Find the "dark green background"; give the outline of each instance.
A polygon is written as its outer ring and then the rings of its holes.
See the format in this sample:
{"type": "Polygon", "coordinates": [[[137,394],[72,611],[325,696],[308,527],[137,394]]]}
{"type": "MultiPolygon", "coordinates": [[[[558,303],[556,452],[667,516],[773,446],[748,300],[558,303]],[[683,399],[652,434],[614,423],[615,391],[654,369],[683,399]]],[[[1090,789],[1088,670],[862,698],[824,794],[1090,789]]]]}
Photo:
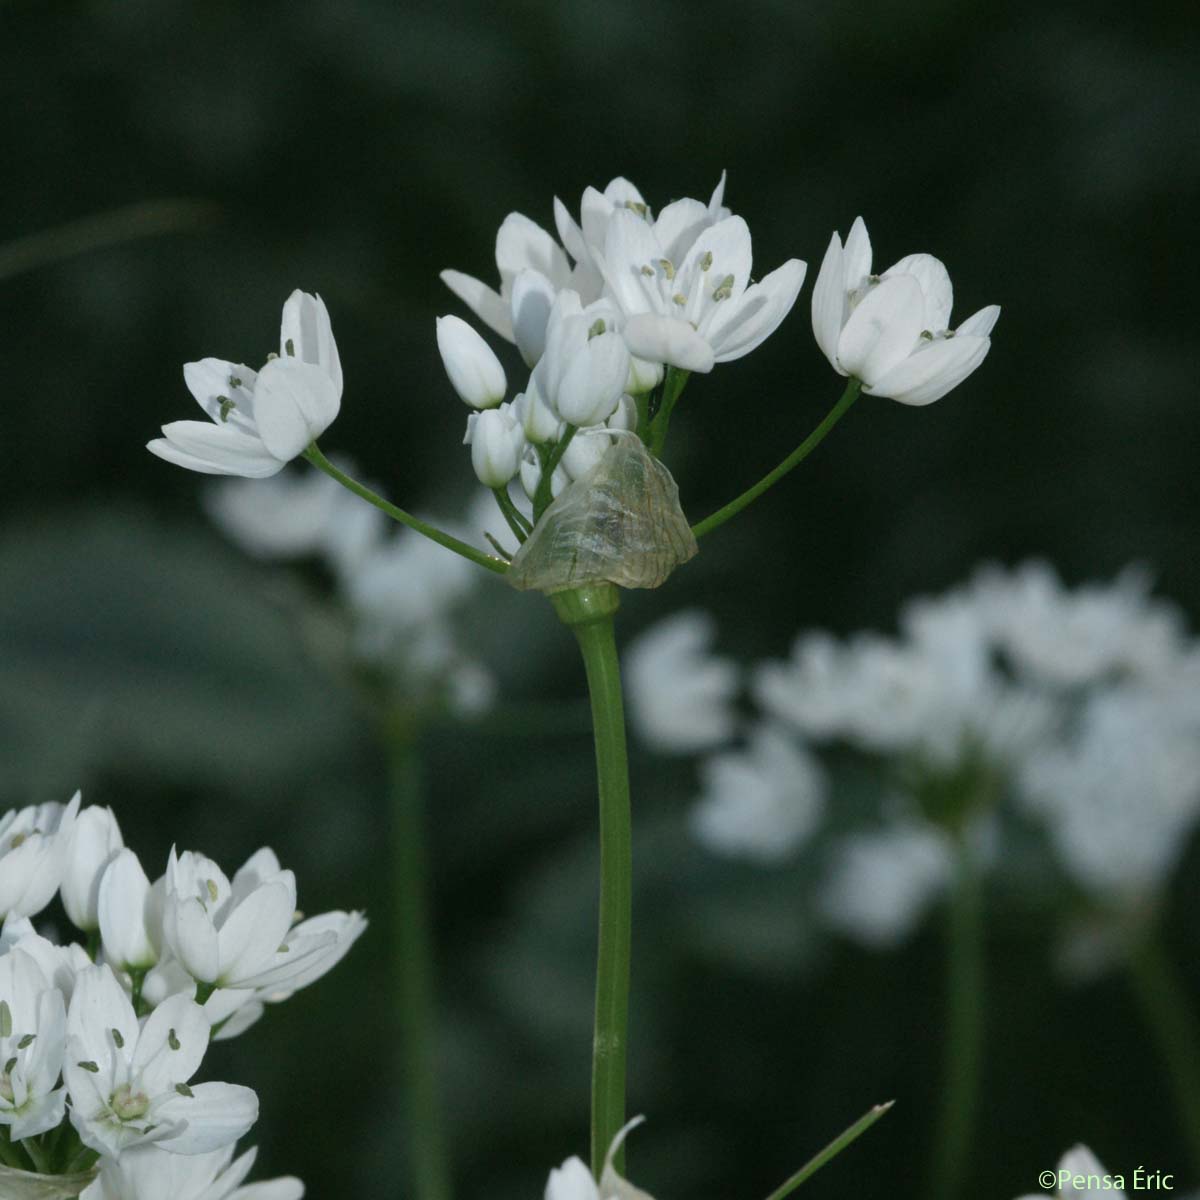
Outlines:
{"type": "MultiPolygon", "coordinates": [[[[0,2],[0,243],[133,202],[185,198],[207,204],[201,224],[16,273],[0,280],[0,740],[0,804],[65,797],[75,787],[118,810],[129,840],[152,865],[175,839],[233,864],[265,840],[298,872],[304,909],[367,905],[374,924],[346,965],[205,1066],[261,1090],[263,1163],[305,1177],[313,1197],[407,1195],[388,989],[387,803],[383,759],[342,672],[307,652],[298,619],[310,581],[247,564],[208,528],[197,503],[203,481],[152,458],[142,447],[164,421],[194,416],[179,366],[204,354],[253,360],[273,344],[281,302],[296,285],[324,295],[348,379],[342,413],[322,444],[348,452],[402,504],[455,513],[474,484],[460,441],[464,411],[443,378],[433,336],[435,314],[462,311],[436,279],[446,265],[491,279],[494,230],[510,209],[552,226],[551,201],[625,173],[656,208],[682,193],[704,197],[726,167],[728,203],[752,225],[759,274],[795,254],[811,264],[797,311],[758,353],[693,383],[674,423],[670,460],[690,515],[701,517],[762,473],[813,426],[839,391],[807,322],[811,284],[831,230],[866,217],[880,264],[927,249],[949,264],[959,318],[992,301],[1004,307],[988,363],[960,390],[925,411],[865,398],[810,464],[712,542],[665,590],[627,603],[623,633],[687,604],[717,612],[724,646],[744,658],[780,653],[800,627],[888,627],[906,596],[950,586],[982,558],[1048,555],[1073,582],[1144,560],[1194,619],[1200,601],[1195,219],[1200,195],[1200,36],[1191,6],[1107,4],[607,3],[53,3],[0,2]]],[[[936,1087],[940,994],[937,922],[895,956],[816,943],[798,904],[806,864],[769,875],[710,862],[682,836],[693,769],[640,754],[634,763],[639,868],[630,1109],[651,1117],[631,1146],[634,1178],[658,1196],[760,1196],[872,1101],[898,1096],[896,1112],[810,1190],[814,1196],[918,1196],[936,1087]]],[[[572,732],[436,731],[427,740],[448,1094],[460,1195],[538,1196],[549,1166],[585,1148],[594,857],[589,744],[582,723],[572,732]]],[[[1162,1076],[1120,979],[1069,991],[1050,972],[1047,914],[994,896],[986,1094],[967,1195],[1006,1198],[1026,1191],[1074,1140],[1086,1139],[1115,1167],[1187,1171],[1162,1076]]],[[[583,685],[570,642],[543,606],[487,582],[480,597],[478,639],[513,705],[578,698],[583,685]]],[[[1176,899],[1172,950],[1196,984],[1196,888],[1186,871],[1176,899]]]]}

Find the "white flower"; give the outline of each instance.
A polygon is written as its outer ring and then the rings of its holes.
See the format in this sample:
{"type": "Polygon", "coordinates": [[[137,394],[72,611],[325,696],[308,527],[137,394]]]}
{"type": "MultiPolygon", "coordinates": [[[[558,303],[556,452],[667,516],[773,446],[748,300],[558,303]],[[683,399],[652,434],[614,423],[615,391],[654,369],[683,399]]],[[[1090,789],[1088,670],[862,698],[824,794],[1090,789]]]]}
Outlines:
{"type": "Polygon", "coordinates": [[[775,330],[794,304],[805,275],[805,263],[794,258],[752,285],[750,279],[752,257],[750,233],[743,218],[731,215],[704,229],[682,255],[644,218],[631,211],[616,211],[608,225],[601,267],[607,285],[625,320],[623,334],[632,355],[690,371],[709,372],[715,363],[733,360],[751,352],[775,330]]]}
{"type": "Polygon", "coordinates": [[[763,726],[755,730],[746,751],[722,753],[705,760],[701,768],[702,792],[691,814],[691,827],[696,837],[715,853],[770,863],[778,863],[796,851],[815,830],[825,807],[827,784],[819,764],[802,746],[778,728],[763,726]]]}
{"type": "Polygon", "coordinates": [[[449,380],[459,397],[472,408],[483,410],[490,409],[500,404],[506,392],[507,382],[503,368],[495,354],[479,334],[468,324],[456,316],[444,316],[436,319],[437,345],[449,380]]]}
{"type": "Polygon", "coordinates": [[[204,1153],[185,1155],[166,1152],[151,1144],[126,1150],[117,1158],[102,1158],[99,1177],[82,1193],[81,1200],[302,1200],[305,1190],[301,1181],[291,1176],[248,1185],[242,1183],[253,1168],[258,1149],[252,1148],[233,1161],[233,1145],[204,1153]]]}
{"type": "MultiPolygon", "coordinates": [[[[443,270],[439,278],[492,330],[510,342],[515,341],[512,299],[517,276],[527,272],[542,277],[549,289],[556,292],[568,284],[572,273],[566,255],[551,235],[527,217],[515,212],[506,217],[497,234],[495,256],[501,284],[499,293],[475,278],[454,270],[443,270]]],[[[529,322],[527,317],[523,325],[528,331],[529,322]]]]}
{"type": "Polygon", "coordinates": [[[163,937],[174,955],[195,980],[224,989],[247,989],[285,984],[307,966],[310,956],[330,946],[335,938],[331,932],[293,936],[290,932],[296,907],[296,887],[293,872],[281,870],[272,852],[264,850],[251,857],[230,882],[213,861],[190,851],[178,856],[172,848],[167,867],[163,913],[163,937]]]}
{"type": "MultiPolygon", "coordinates": [[[[1059,1161],[1056,1176],[1056,1191],[1052,1194],[1063,1200],[1075,1200],[1079,1197],[1091,1195],[1102,1195],[1111,1200],[1125,1200],[1125,1193],[1117,1185],[1123,1181],[1123,1177],[1109,1173],[1088,1147],[1078,1144],[1066,1152],[1059,1161]]],[[[1047,1193],[1043,1191],[1022,1196],[1017,1200],[1046,1200],[1047,1193]]]]}
{"type": "Polygon", "coordinates": [[[472,465],[478,479],[485,486],[493,489],[505,486],[517,475],[525,440],[523,427],[511,404],[503,404],[498,408],[470,414],[463,443],[470,446],[472,465]]]}
{"type": "Polygon", "coordinates": [[[844,246],[837,234],[833,235],[815,284],[812,300],[813,330],[821,350],[838,373],[861,379],[864,392],[891,398],[908,405],[926,405],[942,397],[980,366],[990,347],[990,335],[1001,309],[988,305],[951,331],[952,286],[944,265],[930,254],[908,255],[880,275],[871,274],[872,250],[864,222],[857,217],[844,246]]]}
{"type": "Polygon", "coordinates": [[[64,1117],[66,1090],[56,1086],[62,1069],[66,1035],[66,1012],[63,994],[49,980],[36,959],[19,944],[0,956],[0,1126],[7,1126],[7,1135],[16,1141],[32,1137],[58,1126],[64,1117]]]}
{"type": "Polygon", "coordinates": [[[712,615],[696,610],[686,610],[654,624],[631,641],[624,655],[625,677],[633,727],[647,744],[660,751],[685,753],[711,748],[729,740],[736,730],[736,714],[733,706],[739,684],[739,670],[731,660],[715,657],[711,652],[717,629],[712,615]]]}
{"type": "MultiPolygon", "coordinates": [[[[526,448],[522,456],[519,468],[521,484],[528,498],[532,500],[536,495],[542,476],[542,470],[535,448],[531,445],[526,448]]],[[[555,467],[551,480],[551,496],[556,497],[571,483],[571,478],[562,462],[555,467]]]]}
{"type": "Polygon", "coordinates": [[[954,852],[949,837],[936,827],[908,821],[875,832],[851,834],[840,842],[822,888],[819,904],[825,918],[832,927],[872,947],[895,946],[910,933],[933,900],[946,888],[953,870],[954,852]]]}
{"type": "Polygon", "coordinates": [[[83,947],[75,943],[64,946],[55,945],[37,933],[27,917],[8,917],[0,928],[0,955],[6,954],[19,946],[22,952],[32,958],[38,965],[49,984],[62,993],[65,1001],[69,1002],[78,973],[93,964],[83,947]]]}
{"type": "Polygon", "coordinates": [[[68,917],[76,927],[86,932],[99,928],[98,899],[101,878],[106,868],[123,845],[120,829],[111,808],[90,806],[80,811],[66,839],[62,879],[60,887],[61,900],[68,917]]]}
{"type": "Polygon", "coordinates": [[[153,1142],[174,1153],[202,1153],[232,1144],[251,1127],[258,1115],[258,1099],[250,1089],[222,1083],[189,1084],[207,1049],[210,1026],[200,1007],[184,995],[169,996],[140,1026],[132,1006],[109,967],[100,965],[81,972],[67,1016],[68,1042],[63,1072],[71,1099],[70,1118],[84,1144],[113,1157],[136,1145],[153,1142]]]}
{"type": "Polygon", "coordinates": [[[1047,683],[1063,687],[1083,686],[1125,673],[1148,677],[1165,671],[1183,654],[1184,621],[1175,607],[1149,597],[1151,580],[1144,570],[1128,567],[1111,584],[1091,583],[1068,591],[1050,564],[1033,561],[1009,572],[993,566],[978,571],[971,588],[993,636],[1017,669],[1047,683]]]}
{"type": "Polygon", "coordinates": [[[1064,866],[1080,885],[1102,900],[1136,904],[1157,894],[1165,885],[1200,815],[1200,729],[1176,721],[1174,709],[1153,693],[1130,684],[1097,692],[1087,700],[1072,740],[1049,746],[1030,758],[1021,772],[1021,785],[1030,808],[1047,822],[1053,844],[1064,866]]]}
{"type": "Polygon", "coordinates": [[[49,903],[60,885],[67,844],[81,801],[81,794],[77,791],[67,806],[54,802],[9,811],[0,818],[0,918],[36,915],[49,903]]]}
{"type": "Polygon", "coordinates": [[[343,959],[353,945],[366,930],[368,923],[362,912],[331,911],[302,921],[294,925],[289,936],[294,939],[320,941],[320,947],[307,958],[299,971],[289,976],[280,984],[259,989],[258,995],[268,1003],[278,1003],[290,998],[297,991],[308,986],[326,974],[343,959]]]}
{"type": "Polygon", "coordinates": [[[103,873],[98,890],[98,920],[106,961],[116,969],[126,971],[147,969],[158,961],[161,936],[163,882],[152,886],[135,853],[127,848],[119,851],[103,873]]]}
{"type": "Polygon", "coordinates": [[[577,1156],[573,1156],[549,1173],[543,1200],[651,1200],[647,1193],[635,1187],[617,1173],[613,1165],[615,1155],[630,1130],[642,1122],[644,1118],[638,1116],[626,1124],[615,1136],[607,1154],[599,1183],[593,1177],[590,1170],[577,1156]]]}
{"type": "Polygon", "coordinates": [[[189,389],[211,421],[176,421],[163,427],[163,438],[149,442],[147,449],[166,460],[200,473],[264,478],[275,474],[298,455],[333,422],[339,412],[343,382],[340,364],[327,313],[320,298],[295,291],[285,306],[281,326],[281,353],[257,372],[242,364],[209,358],[184,365],[184,378],[189,389]]]}

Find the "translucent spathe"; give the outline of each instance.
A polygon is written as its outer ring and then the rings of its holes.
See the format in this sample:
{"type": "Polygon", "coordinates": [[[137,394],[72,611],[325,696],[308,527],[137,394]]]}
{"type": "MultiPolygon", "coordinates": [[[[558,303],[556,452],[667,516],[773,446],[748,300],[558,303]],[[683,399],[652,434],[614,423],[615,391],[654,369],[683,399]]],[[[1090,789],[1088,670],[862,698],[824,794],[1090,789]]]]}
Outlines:
{"type": "Polygon", "coordinates": [[[548,594],[608,582],[624,588],[652,588],[660,586],[678,566],[692,558],[699,550],[678,501],[678,489],[668,470],[653,458],[635,435],[621,436],[596,466],[565,489],[547,510],[513,560],[505,578],[518,590],[536,590],[548,594]]]}

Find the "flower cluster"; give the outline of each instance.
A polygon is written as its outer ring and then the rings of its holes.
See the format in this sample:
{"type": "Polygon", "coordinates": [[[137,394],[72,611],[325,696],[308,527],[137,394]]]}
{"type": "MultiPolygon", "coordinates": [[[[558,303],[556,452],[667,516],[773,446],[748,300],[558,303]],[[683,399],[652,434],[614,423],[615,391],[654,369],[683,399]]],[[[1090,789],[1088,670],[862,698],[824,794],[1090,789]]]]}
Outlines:
{"type": "MultiPolygon", "coordinates": [[[[108,808],[82,806],[78,792],[67,805],[52,803],[6,813],[0,822],[0,1137],[5,1185],[14,1188],[33,1172],[57,1177],[91,1172],[85,1200],[161,1200],[162,1196],[234,1197],[254,1161],[253,1150],[232,1162],[234,1144],[258,1119],[258,1097],[248,1087],[220,1082],[195,1082],[210,1040],[236,1037],[262,1016],[266,1005],[280,1002],[332,969],[366,928],[362,913],[333,912],[302,920],[296,910],[296,880],[269,849],[260,849],[229,879],[214,861],[194,851],[171,852],[164,873],[152,883],[108,808]],[[83,941],[58,945],[36,931],[31,921],[57,896],[83,941]]],[[[244,1192],[294,1200],[304,1192],[297,1180],[278,1180],[244,1192]]]]}
{"type": "MultiPolygon", "coordinates": [[[[703,791],[691,818],[696,835],[716,852],[772,862],[788,859],[811,839],[848,755],[876,771],[884,801],[878,819],[832,840],[819,905],[832,926],[873,945],[891,944],[904,936],[951,878],[957,839],[967,837],[983,862],[993,855],[1006,820],[1040,824],[1064,876],[1095,918],[1152,909],[1200,814],[1200,647],[1175,608],[1150,596],[1145,574],[1129,569],[1110,584],[1067,589],[1047,564],[1033,562],[1012,570],[985,566],[964,586],[905,606],[896,638],[866,632],[843,640],[819,631],[798,636],[789,659],[758,664],[750,673],[750,692],[758,710],[743,748],[716,752],[701,765],[703,791]]],[[[712,748],[729,738],[732,689],[712,687],[730,668],[681,638],[682,619],[676,618],[642,638],[629,670],[634,720],[656,742],[684,713],[699,742],[710,731],[712,748]]]]}

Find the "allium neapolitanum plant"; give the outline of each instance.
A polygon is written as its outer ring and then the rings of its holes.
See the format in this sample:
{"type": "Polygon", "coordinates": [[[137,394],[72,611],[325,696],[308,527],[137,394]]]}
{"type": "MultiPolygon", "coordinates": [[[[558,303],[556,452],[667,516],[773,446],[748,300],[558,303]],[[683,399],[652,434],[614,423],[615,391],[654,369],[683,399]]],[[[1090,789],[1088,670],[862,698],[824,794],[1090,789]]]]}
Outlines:
{"type": "MultiPolygon", "coordinates": [[[[584,193],[578,221],[557,198],[553,206],[558,239],[522,214],[509,214],[496,236],[499,289],[455,270],[442,279],[493,334],[515,345],[530,374],[512,399],[504,369],[480,331],[456,315],[437,320],[437,342],[450,384],[470,410],[464,437],[478,481],[494,495],[498,528],[487,532],[488,553],[390,503],[330,461],[316,442],[339,412],[344,377],[328,313],[320,298],[296,290],[284,305],[279,349],[258,369],[213,357],[185,365],[184,380],[209,419],[169,423],[148,449],[168,461],[201,473],[265,479],[300,457],[375,508],[518,589],[543,593],[579,642],[590,693],[598,778],[601,879],[592,1082],[590,1173],[575,1159],[551,1174],[547,1193],[560,1200],[635,1194],[622,1179],[631,917],[631,816],[622,692],[613,623],[623,588],[654,588],[698,552],[699,544],[805,460],[864,393],[913,406],[930,405],[960,383],[983,362],[1000,309],[990,305],[952,328],[952,287],[944,264],[929,254],[912,254],[877,272],[865,224],[856,219],[845,242],[831,237],[811,296],[812,324],[819,347],[846,385],[818,427],[758,482],[698,522],[686,517],[666,463],[669,428],[689,380],[756,350],[784,322],[800,295],[807,264],[794,258],[752,283],[750,230],[724,203],[724,176],[709,201],[677,199],[655,215],[636,188],[623,178],[584,193]]],[[[877,1105],[777,1191],[782,1197],[880,1117],[888,1106],[877,1105]]],[[[425,953],[423,938],[407,939],[410,954],[425,953]]]]}

